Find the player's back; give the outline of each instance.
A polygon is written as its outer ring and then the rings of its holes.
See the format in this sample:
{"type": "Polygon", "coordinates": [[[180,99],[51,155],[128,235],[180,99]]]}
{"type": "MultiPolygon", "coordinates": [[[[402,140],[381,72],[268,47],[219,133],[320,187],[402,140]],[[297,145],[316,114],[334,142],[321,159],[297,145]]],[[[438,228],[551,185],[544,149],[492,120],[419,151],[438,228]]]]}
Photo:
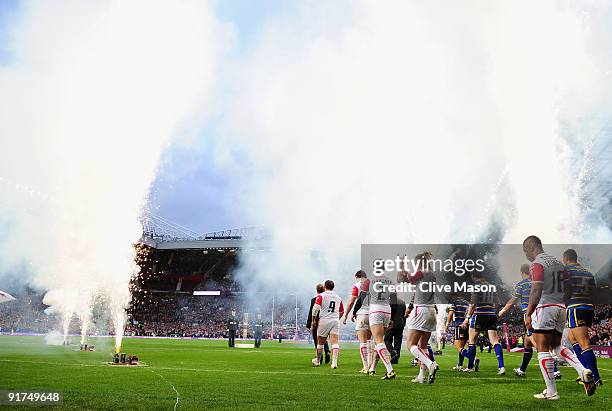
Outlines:
{"type": "Polygon", "coordinates": [[[563,284],[564,280],[568,278],[567,272],[562,263],[553,256],[545,253],[538,254],[530,266],[532,283],[542,283],[542,292],[539,305],[560,305],[564,303],[564,293],[563,284]]]}
{"type": "Polygon", "coordinates": [[[416,286],[414,297],[414,305],[435,305],[435,295],[432,287],[425,283],[433,284],[435,281],[435,273],[428,271],[424,272],[418,271],[413,277],[417,281],[412,281],[416,286]]]}
{"type": "Polygon", "coordinates": [[[498,302],[498,298],[497,294],[493,291],[489,289],[490,283],[483,279],[477,279],[475,282],[475,286],[480,286],[480,290],[476,291],[472,294],[471,303],[475,305],[474,314],[481,315],[496,315],[496,305],[498,302]]]}
{"type": "Polygon", "coordinates": [[[333,291],[327,290],[317,296],[315,303],[321,305],[321,308],[319,318],[324,320],[337,319],[339,318],[339,311],[341,311],[342,301],[340,297],[333,291]]]}
{"type": "Polygon", "coordinates": [[[518,300],[520,304],[522,312],[525,313],[527,310],[529,302],[531,289],[531,282],[529,278],[525,278],[518,282],[515,286],[514,295],[518,300]]]}
{"type": "Polygon", "coordinates": [[[381,311],[391,313],[391,295],[389,290],[389,286],[393,285],[393,282],[384,275],[376,276],[371,280],[365,280],[369,282],[367,287],[369,294],[369,312],[381,311]]]}
{"type": "Polygon", "coordinates": [[[592,293],[595,287],[594,275],[579,264],[570,264],[566,267],[572,287],[572,294],[569,302],[568,307],[573,308],[579,307],[593,309],[593,304],[592,293]]]}
{"type": "Polygon", "coordinates": [[[457,325],[461,324],[465,319],[468,308],[468,303],[462,300],[458,300],[451,305],[450,309],[453,313],[453,320],[456,326],[457,325]]]}

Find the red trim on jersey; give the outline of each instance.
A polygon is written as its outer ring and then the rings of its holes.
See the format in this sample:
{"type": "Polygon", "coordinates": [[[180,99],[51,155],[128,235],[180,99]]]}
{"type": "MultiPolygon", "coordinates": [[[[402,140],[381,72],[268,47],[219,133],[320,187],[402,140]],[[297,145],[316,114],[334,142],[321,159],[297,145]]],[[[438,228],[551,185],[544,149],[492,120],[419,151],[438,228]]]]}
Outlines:
{"type": "Polygon", "coordinates": [[[358,288],[354,285],[352,288],[352,290],[351,294],[353,297],[357,297],[359,293],[359,292],[358,288]]]}
{"type": "Polygon", "coordinates": [[[321,296],[320,294],[316,296],[315,301],[315,305],[321,305],[322,303],[322,294],[321,296]]]}
{"type": "Polygon", "coordinates": [[[544,280],[544,268],[542,264],[538,263],[532,263],[530,270],[531,277],[533,282],[543,282],[544,280]]]}
{"type": "Polygon", "coordinates": [[[408,276],[408,280],[410,283],[414,283],[420,281],[423,277],[424,275],[422,271],[418,271],[414,273],[410,273],[408,276]]]}
{"type": "Polygon", "coordinates": [[[343,303],[344,302],[340,301],[340,304],[339,313],[340,316],[341,318],[344,312],[344,308],[343,303]]]}
{"type": "Polygon", "coordinates": [[[367,292],[369,289],[370,284],[370,280],[368,279],[366,279],[366,280],[362,282],[362,291],[367,292]]]}

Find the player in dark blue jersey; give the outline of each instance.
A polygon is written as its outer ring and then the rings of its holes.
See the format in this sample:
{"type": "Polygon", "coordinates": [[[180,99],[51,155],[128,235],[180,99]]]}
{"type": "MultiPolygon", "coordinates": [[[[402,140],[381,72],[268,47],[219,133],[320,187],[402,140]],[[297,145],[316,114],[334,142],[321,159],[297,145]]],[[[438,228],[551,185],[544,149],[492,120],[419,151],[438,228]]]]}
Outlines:
{"type": "MultiPolygon", "coordinates": [[[[493,346],[498,362],[498,375],[505,375],[505,371],[503,355],[503,350],[499,340],[497,329],[497,307],[499,304],[499,298],[496,292],[488,291],[472,292],[471,301],[462,326],[467,326],[469,321],[468,365],[467,369],[461,371],[470,372],[476,371],[475,366],[476,358],[476,344],[477,338],[481,331],[488,334],[489,340],[493,346]]],[[[472,275],[475,285],[487,289],[490,284],[475,271],[472,275]]]]}
{"type": "MultiPolygon", "coordinates": [[[[513,296],[499,312],[497,316],[501,317],[512,308],[515,304],[519,303],[524,316],[529,303],[529,298],[531,290],[531,282],[529,276],[530,268],[529,264],[522,264],[520,268],[520,274],[522,278],[515,286],[513,296]]],[[[520,367],[513,370],[518,377],[525,377],[525,373],[529,363],[533,355],[533,344],[531,340],[531,331],[527,330],[524,339],[524,347],[522,363],[520,367]]]]}
{"type": "Polygon", "coordinates": [[[592,326],[594,315],[594,309],[593,292],[596,286],[593,274],[587,270],[578,263],[578,257],[576,251],[572,249],[569,249],[564,252],[562,261],[569,275],[572,288],[572,294],[567,307],[567,326],[569,329],[568,337],[578,358],[584,367],[591,370],[595,384],[599,385],[603,385],[597,368],[596,357],[592,350],[590,343],[588,332],[588,328],[592,326]]]}
{"type": "Polygon", "coordinates": [[[467,355],[467,350],[465,347],[468,340],[468,327],[463,325],[469,305],[468,302],[462,299],[458,298],[449,308],[445,327],[443,332],[446,334],[446,330],[450,325],[454,326],[454,344],[458,352],[458,363],[452,370],[462,371],[463,367],[464,359],[467,355]]]}

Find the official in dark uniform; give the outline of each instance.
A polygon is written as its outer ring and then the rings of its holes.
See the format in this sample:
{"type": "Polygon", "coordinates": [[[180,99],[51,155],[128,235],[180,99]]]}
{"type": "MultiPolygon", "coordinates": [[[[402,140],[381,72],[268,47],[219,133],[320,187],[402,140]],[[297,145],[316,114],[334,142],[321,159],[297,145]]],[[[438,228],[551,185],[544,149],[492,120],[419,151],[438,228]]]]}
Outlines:
{"type": "Polygon", "coordinates": [[[236,317],[236,312],[232,311],[230,319],[228,321],[228,341],[229,347],[234,347],[235,345],[235,341],[236,333],[238,329],[239,325],[239,323],[236,317]]]}
{"type": "MultiPolygon", "coordinates": [[[[306,327],[308,329],[312,332],[313,341],[316,349],[317,343],[317,324],[312,324],[312,313],[313,307],[315,303],[316,296],[311,299],[310,307],[307,318],[306,327]]],[[[329,346],[327,340],[324,345],[325,359],[326,364],[330,362],[330,351],[329,346]]],[[[317,284],[316,289],[317,295],[324,292],[324,288],[323,284],[317,284]]]]}
{"type": "Polygon", "coordinates": [[[405,320],[406,304],[398,297],[394,308],[392,306],[392,313],[391,324],[385,333],[384,340],[386,346],[391,356],[391,364],[398,364],[400,356],[403,337],[403,333],[405,325],[405,320]]]}
{"type": "Polygon", "coordinates": [[[255,348],[259,348],[261,346],[261,342],[263,333],[263,321],[261,318],[261,314],[258,314],[258,317],[254,327],[255,348]]]}

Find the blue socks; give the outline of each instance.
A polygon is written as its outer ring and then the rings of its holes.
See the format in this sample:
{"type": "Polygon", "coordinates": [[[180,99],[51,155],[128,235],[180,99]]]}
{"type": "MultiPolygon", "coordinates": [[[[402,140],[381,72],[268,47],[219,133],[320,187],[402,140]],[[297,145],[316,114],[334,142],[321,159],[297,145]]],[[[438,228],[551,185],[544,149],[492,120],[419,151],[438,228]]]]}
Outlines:
{"type": "Polygon", "coordinates": [[[494,345],[495,356],[496,355],[498,362],[498,368],[500,368],[504,367],[503,352],[502,347],[500,343],[498,343],[494,345]]]}
{"type": "Polygon", "coordinates": [[[467,358],[468,356],[468,366],[469,370],[474,368],[474,363],[476,356],[476,345],[469,344],[468,347],[467,358]]]}
{"type": "Polygon", "coordinates": [[[533,348],[525,348],[523,353],[523,357],[522,362],[520,368],[521,371],[525,372],[530,361],[531,361],[533,354],[533,348]]]}
{"type": "Polygon", "coordinates": [[[464,358],[467,357],[468,351],[467,353],[467,349],[461,349],[458,354],[459,358],[457,366],[462,367],[464,362],[464,358]]]}
{"type": "Polygon", "coordinates": [[[427,348],[429,356],[429,357],[433,363],[434,360],[435,362],[434,353],[430,345],[428,345],[427,348]]]}
{"type": "Polygon", "coordinates": [[[592,371],[594,382],[600,381],[600,377],[596,361],[596,357],[593,351],[591,346],[581,351],[581,354],[577,355],[583,365],[587,368],[592,371]]]}

